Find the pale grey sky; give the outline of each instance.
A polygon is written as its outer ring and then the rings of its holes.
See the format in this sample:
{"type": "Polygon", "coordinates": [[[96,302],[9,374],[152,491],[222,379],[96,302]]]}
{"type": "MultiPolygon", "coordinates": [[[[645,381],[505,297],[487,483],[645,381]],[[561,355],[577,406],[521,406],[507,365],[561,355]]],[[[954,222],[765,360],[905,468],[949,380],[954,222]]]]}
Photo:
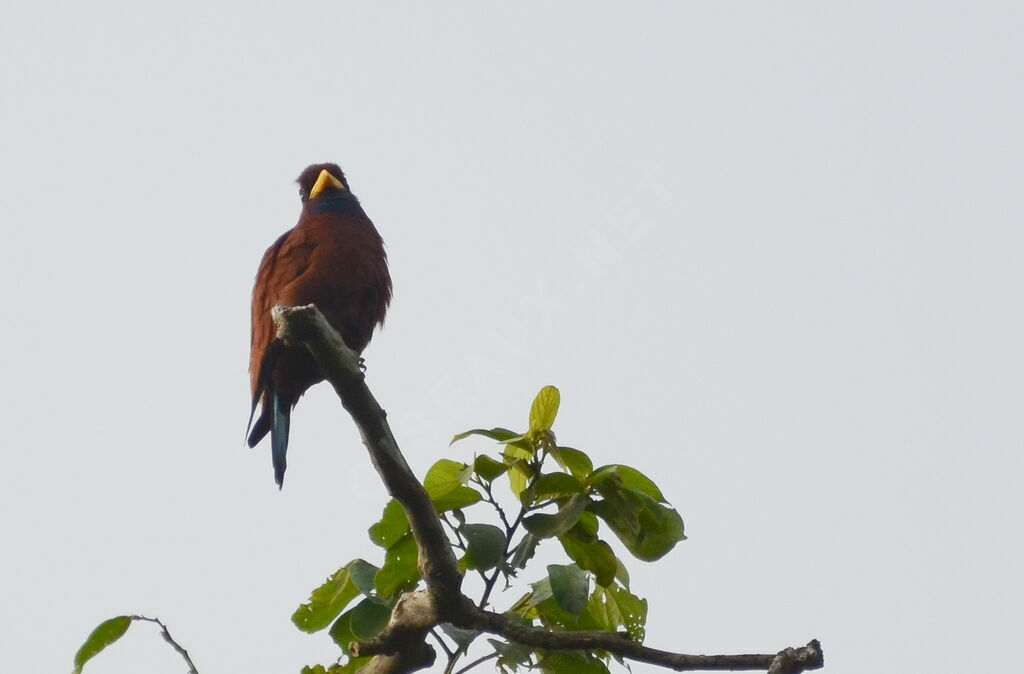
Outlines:
{"type": "MultiPolygon", "coordinates": [[[[205,673],[294,671],[338,654],[328,637],[299,634],[288,617],[322,579],[353,557],[381,558],[363,534],[386,500],[350,420],[325,386],[308,393],[295,412],[286,488],[277,492],[267,448],[245,449],[249,290],[262,251],[298,217],[295,177],[309,162],[337,161],[387,242],[396,292],[388,322],[366,353],[369,378],[410,461],[421,475],[437,457],[469,458],[487,443],[446,446],[452,434],[475,426],[524,425],[530,400],[548,382],[563,391],[558,437],[604,463],[624,460],[654,477],[685,519],[689,539],[656,565],[632,562],[635,592],[650,599],[649,645],[687,652],[762,652],[821,638],[829,672],[1017,672],[1014,645],[1024,631],[1020,574],[1024,404],[1022,227],[1024,10],[1011,3],[618,3],[400,3],[381,9],[342,3],[36,3],[8,7],[0,29],[0,111],[3,316],[2,416],[5,421],[0,613],[5,672],[66,672],[83,637],[103,618],[134,611],[162,617],[205,673]]],[[[91,674],[181,673],[181,660],[144,624],[86,667],[91,674]]]]}

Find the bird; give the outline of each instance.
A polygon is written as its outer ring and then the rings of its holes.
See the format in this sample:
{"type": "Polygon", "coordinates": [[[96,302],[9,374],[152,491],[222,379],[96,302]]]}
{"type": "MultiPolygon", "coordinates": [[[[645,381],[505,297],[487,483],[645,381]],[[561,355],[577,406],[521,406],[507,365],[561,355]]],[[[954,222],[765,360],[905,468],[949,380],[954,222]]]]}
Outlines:
{"type": "Polygon", "coordinates": [[[323,379],[310,352],[299,346],[285,345],[277,336],[270,310],[276,305],[293,306],[315,304],[333,328],[339,332],[347,346],[359,354],[366,348],[377,326],[382,326],[393,292],[383,240],[351,190],[343,171],[334,163],[310,164],[297,179],[302,206],[297,225],[283,234],[267,249],[258,268],[252,293],[250,371],[252,406],[247,428],[249,448],[253,448],[269,433],[271,437],[271,451],[276,485],[283,488],[291,411],[306,390],[323,379]],[[254,424],[257,406],[261,411],[254,424]]]}

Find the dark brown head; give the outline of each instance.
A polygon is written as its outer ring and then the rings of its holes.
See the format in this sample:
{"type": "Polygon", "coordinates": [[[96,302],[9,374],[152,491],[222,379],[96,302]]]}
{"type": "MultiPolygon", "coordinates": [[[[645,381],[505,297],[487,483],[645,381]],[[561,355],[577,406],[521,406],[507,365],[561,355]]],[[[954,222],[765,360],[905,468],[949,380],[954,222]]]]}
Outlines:
{"type": "Polygon", "coordinates": [[[303,203],[322,195],[326,196],[332,194],[350,194],[348,183],[342,171],[336,164],[330,163],[312,164],[302,172],[298,179],[300,197],[303,203]]]}

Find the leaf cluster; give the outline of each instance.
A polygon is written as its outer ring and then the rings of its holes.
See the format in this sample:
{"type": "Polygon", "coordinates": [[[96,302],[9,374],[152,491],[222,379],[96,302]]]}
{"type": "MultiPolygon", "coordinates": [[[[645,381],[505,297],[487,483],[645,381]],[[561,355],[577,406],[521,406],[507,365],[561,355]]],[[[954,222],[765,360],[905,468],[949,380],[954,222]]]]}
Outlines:
{"type": "MultiPolygon", "coordinates": [[[[602,523],[635,558],[650,562],[661,558],[685,537],[682,519],[652,480],[636,469],[618,463],[597,468],[583,450],[558,445],[552,429],[560,403],[560,391],[549,385],[540,391],[531,405],[528,430],[520,433],[504,428],[473,429],[454,436],[452,443],[475,435],[497,441],[498,452],[476,455],[471,463],[441,458],[430,469],[422,482],[439,516],[448,527],[463,572],[479,574],[484,586],[477,605],[488,608],[493,589],[500,579],[506,588],[533,557],[538,546],[549,539],[557,541],[570,563],[548,565],[546,575],[505,612],[526,624],[557,630],[599,630],[625,634],[638,643],[643,641],[648,602],[630,593],[628,572],[607,541],[602,523]],[[515,508],[502,507],[494,493],[503,483],[514,499],[515,508]]],[[[330,576],[291,617],[302,631],[314,632],[329,628],[330,637],[346,652],[350,641],[368,641],[383,630],[400,595],[419,584],[417,549],[402,507],[393,499],[369,530],[370,539],[385,551],[381,567],[357,558],[330,576]]],[[[501,671],[538,667],[545,672],[606,672],[607,653],[537,651],[498,639],[486,639],[494,652],[479,661],[493,658],[501,671]]],[[[455,646],[449,646],[436,635],[449,657],[448,672],[479,634],[445,625],[442,629],[455,646]]],[[[304,669],[312,674],[338,674],[357,671],[367,658],[349,658],[343,663],[304,669]]]]}

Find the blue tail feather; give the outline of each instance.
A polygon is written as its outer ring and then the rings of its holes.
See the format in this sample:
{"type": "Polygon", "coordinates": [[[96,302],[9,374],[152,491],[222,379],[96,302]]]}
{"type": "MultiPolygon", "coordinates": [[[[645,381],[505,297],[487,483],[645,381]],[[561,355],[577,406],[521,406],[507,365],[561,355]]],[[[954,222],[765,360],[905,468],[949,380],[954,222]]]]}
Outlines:
{"type": "Polygon", "coordinates": [[[272,458],[275,475],[275,480],[279,488],[283,488],[283,480],[286,467],[286,456],[288,440],[290,410],[275,391],[271,393],[272,398],[271,402],[272,408],[271,432],[272,458]]]}

